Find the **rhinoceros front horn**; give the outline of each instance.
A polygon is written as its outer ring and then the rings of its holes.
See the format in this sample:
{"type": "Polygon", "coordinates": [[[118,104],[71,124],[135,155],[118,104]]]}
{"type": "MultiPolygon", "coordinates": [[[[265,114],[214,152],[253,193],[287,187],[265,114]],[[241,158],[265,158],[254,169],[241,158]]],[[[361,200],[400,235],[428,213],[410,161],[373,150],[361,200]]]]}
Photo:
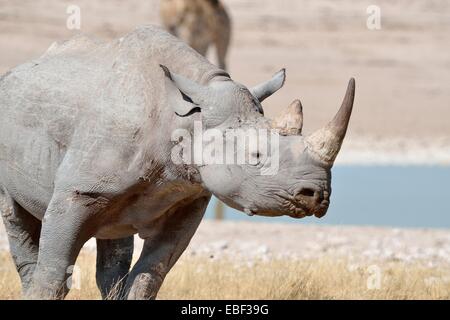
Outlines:
{"type": "Polygon", "coordinates": [[[346,134],[347,129],[353,106],[355,91],[355,80],[352,78],[349,82],[346,94],[342,103],[341,107],[331,122],[324,127],[316,131],[306,138],[307,145],[310,152],[316,155],[322,161],[329,165],[332,165],[341,147],[344,138],[346,134]]]}

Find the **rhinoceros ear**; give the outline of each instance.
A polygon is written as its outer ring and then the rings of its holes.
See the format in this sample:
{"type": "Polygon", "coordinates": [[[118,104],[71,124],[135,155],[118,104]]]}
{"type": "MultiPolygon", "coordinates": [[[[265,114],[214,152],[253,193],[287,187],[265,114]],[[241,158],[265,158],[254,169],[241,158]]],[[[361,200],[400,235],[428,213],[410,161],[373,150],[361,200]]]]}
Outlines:
{"type": "Polygon", "coordinates": [[[278,72],[269,80],[254,87],[250,89],[251,93],[261,102],[263,101],[281,88],[284,84],[286,76],[286,71],[284,68],[278,72]]]}
{"type": "Polygon", "coordinates": [[[201,109],[198,103],[194,102],[200,96],[204,89],[199,85],[192,81],[186,78],[171,72],[166,66],[160,64],[160,66],[164,72],[166,81],[166,88],[168,96],[168,100],[171,106],[176,114],[181,117],[186,117],[191,115],[197,112],[201,112],[201,109]]]}

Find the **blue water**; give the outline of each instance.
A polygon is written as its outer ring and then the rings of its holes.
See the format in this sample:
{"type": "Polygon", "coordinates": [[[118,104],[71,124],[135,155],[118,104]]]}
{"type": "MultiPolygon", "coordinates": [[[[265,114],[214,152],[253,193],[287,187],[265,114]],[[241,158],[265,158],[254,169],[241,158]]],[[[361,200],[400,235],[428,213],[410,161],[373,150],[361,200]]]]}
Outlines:
{"type": "MultiPolygon", "coordinates": [[[[237,220],[310,224],[343,225],[368,225],[402,227],[450,228],[450,167],[430,166],[336,166],[333,170],[331,205],[326,216],[320,219],[313,217],[307,217],[303,219],[293,219],[289,217],[281,217],[271,218],[254,216],[249,217],[243,213],[226,206],[225,219],[230,220],[237,220]]],[[[207,210],[206,218],[213,218],[216,199],[214,197],[207,210]]]]}

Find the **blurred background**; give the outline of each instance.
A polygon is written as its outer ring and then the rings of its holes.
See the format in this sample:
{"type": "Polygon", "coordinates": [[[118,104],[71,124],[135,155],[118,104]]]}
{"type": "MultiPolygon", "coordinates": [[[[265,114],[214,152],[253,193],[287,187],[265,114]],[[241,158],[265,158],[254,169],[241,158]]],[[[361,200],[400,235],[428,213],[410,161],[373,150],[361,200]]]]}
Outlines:
{"type": "MultiPolygon", "coordinates": [[[[261,82],[283,67],[287,68],[287,80],[284,88],[264,103],[266,115],[274,117],[293,100],[298,98],[303,102],[305,118],[304,133],[308,133],[322,126],[332,117],[339,106],[349,78],[355,76],[357,85],[355,105],[348,135],[333,171],[333,191],[330,209],[326,216],[320,220],[313,218],[294,220],[287,218],[267,219],[259,217],[248,217],[229,208],[218,208],[214,199],[211,203],[206,214],[209,219],[220,215],[223,219],[276,222],[365,225],[448,228],[450,224],[449,184],[450,178],[450,30],[450,2],[445,0],[384,0],[372,1],[332,0],[222,0],[232,20],[232,36],[227,62],[228,70],[233,79],[248,86],[261,82]],[[367,27],[371,14],[367,8],[375,4],[380,10],[380,29],[367,27]]],[[[106,40],[117,38],[144,24],[160,24],[159,0],[75,0],[0,0],[0,73],[28,60],[38,57],[55,41],[69,38],[79,32],[106,40]],[[65,26],[69,15],[67,7],[74,4],[80,8],[81,30],[70,30],[65,26]]],[[[206,55],[215,63],[214,49],[206,55]]]]}

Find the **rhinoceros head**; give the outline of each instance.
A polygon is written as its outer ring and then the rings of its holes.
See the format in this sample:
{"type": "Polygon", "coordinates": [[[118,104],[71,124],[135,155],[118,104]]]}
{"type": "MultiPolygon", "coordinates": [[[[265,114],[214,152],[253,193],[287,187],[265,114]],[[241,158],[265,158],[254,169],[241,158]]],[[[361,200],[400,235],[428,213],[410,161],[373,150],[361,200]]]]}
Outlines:
{"type": "MultiPolygon", "coordinates": [[[[297,99],[288,107],[282,115],[272,121],[264,116],[261,102],[283,86],[285,78],[285,71],[281,70],[269,81],[250,89],[225,77],[213,80],[206,85],[201,85],[171,72],[163,67],[169,81],[178,92],[179,101],[173,104],[174,111],[179,117],[186,118],[196,116],[201,118],[200,128],[203,134],[200,144],[202,150],[196,150],[193,157],[199,154],[202,161],[192,161],[200,173],[203,185],[217,197],[227,204],[250,215],[278,216],[287,215],[297,218],[312,215],[322,217],[328,209],[331,192],[331,168],[339,151],[346,133],[353,105],[355,86],[354,78],[350,80],[346,94],[341,107],[333,119],[324,127],[305,137],[301,134],[303,121],[302,105],[297,99]],[[204,161],[204,154],[214,154],[214,161],[204,161]],[[239,162],[239,150],[243,150],[246,156],[244,161],[239,162]],[[230,153],[228,144],[232,139],[234,147],[230,153]],[[240,134],[244,134],[244,139],[240,140],[240,134]]],[[[195,141],[188,147],[195,149],[195,141]]]]}

